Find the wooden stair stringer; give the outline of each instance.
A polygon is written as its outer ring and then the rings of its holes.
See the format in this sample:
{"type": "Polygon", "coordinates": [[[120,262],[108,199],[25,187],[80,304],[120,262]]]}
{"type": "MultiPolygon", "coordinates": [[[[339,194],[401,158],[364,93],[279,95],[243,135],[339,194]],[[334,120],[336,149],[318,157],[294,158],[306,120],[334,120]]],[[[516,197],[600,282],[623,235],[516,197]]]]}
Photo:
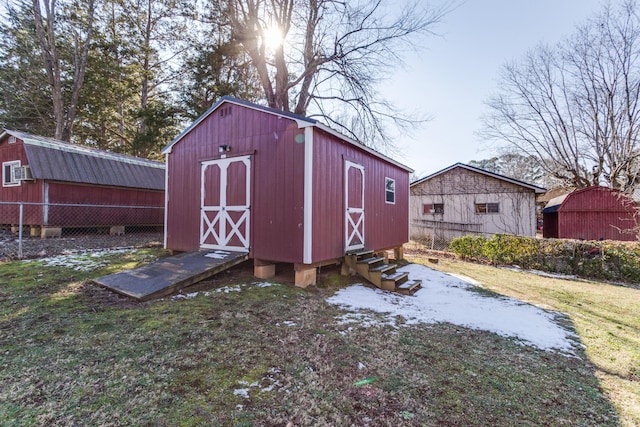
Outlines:
{"type": "Polygon", "coordinates": [[[377,257],[373,251],[363,251],[347,253],[344,258],[344,262],[350,271],[353,271],[377,287],[384,290],[401,293],[407,295],[412,295],[421,288],[421,280],[409,280],[409,274],[404,272],[396,272],[397,265],[393,264],[388,264],[384,257],[377,257]]]}

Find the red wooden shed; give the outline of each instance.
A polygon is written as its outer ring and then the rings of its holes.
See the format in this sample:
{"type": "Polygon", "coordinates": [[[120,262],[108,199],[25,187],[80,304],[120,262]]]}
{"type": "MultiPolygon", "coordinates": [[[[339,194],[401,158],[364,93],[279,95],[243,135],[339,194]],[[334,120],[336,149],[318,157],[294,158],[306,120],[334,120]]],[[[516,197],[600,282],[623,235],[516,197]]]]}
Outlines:
{"type": "Polygon", "coordinates": [[[315,120],[224,96],[165,148],[167,171],[165,247],[176,252],[206,249],[245,251],[253,259],[256,272],[262,268],[275,272],[275,263],[293,263],[296,271],[296,284],[304,286],[315,282],[316,266],[338,262],[347,252],[362,249],[377,251],[401,247],[408,239],[409,168],[331,129],[315,120]]]}
{"type": "Polygon", "coordinates": [[[613,240],[632,241],[637,240],[637,205],[633,200],[621,192],[606,187],[594,186],[572,192],[568,194],[551,199],[543,210],[543,236],[549,238],[560,238],[590,240],[613,240]]]}
{"type": "Polygon", "coordinates": [[[119,234],[128,226],[162,226],[164,221],[164,163],[113,153],[11,130],[5,130],[0,135],[0,162],[2,166],[2,185],[0,189],[0,225],[19,225],[19,204],[23,205],[23,225],[41,230],[42,237],[61,235],[63,228],[111,227],[119,234]]]}

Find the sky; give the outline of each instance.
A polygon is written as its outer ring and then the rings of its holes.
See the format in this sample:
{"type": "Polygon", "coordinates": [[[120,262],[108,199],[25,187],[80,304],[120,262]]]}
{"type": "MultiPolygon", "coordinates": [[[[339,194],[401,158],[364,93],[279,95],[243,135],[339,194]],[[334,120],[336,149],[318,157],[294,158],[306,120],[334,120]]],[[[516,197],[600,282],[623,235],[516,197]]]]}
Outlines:
{"type": "Polygon", "coordinates": [[[416,177],[423,177],[456,163],[490,158],[497,153],[490,143],[481,141],[476,134],[481,128],[481,115],[487,111],[484,102],[489,96],[497,91],[500,68],[506,63],[522,57],[529,50],[541,43],[553,44],[574,32],[575,28],[600,11],[603,6],[602,0],[468,0],[448,14],[435,29],[437,35],[426,38],[423,49],[405,56],[406,63],[382,89],[383,96],[402,111],[428,116],[432,119],[410,135],[397,135],[395,139],[402,152],[392,157],[414,169],[416,177]]]}

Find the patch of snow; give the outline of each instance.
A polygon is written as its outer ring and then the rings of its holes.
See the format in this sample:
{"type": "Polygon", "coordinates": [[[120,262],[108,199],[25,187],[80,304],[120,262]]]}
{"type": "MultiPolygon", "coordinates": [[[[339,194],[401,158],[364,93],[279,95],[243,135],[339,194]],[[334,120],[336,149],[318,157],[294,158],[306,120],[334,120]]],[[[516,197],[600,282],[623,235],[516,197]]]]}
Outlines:
{"type": "MultiPolygon", "coordinates": [[[[385,318],[376,318],[369,313],[365,313],[351,312],[339,317],[339,324],[344,325],[358,324],[360,326],[365,328],[374,326],[383,325],[395,326],[395,319],[387,317],[385,318]]],[[[353,331],[353,327],[348,327],[347,332],[353,331]]],[[[356,286],[361,286],[366,289],[370,289],[371,288],[366,288],[362,285],[353,285],[356,286]]],[[[333,301],[329,301],[330,303],[333,301]]]]}
{"type": "Polygon", "coordinates": [[[215,290],[216,293],[225,293],[236,292],[240,292],[242,291],[241,286],[237,285],[233,286],[226,286],[215,290]]]}
{"type": "Polygon", "coordinates": [[[208,253],[203,256],[215,259],[224,259],[228,256],[225,254],[212,253],[208,253]]]}
{"type": "Polygon", "coordinates": [[[482,282],[477,281],[474,279],[461,274],[450,273],[448,274],[459,279],[464,282],[468,283],[475,286],[480,286],[482,282]]]}
{"type": "Polygon", "coordinates": [[[197,297],[199,294],[199,292],[192,292],[194,293],[181,294],[175,295],[171,297],[172,300],[187,299],[191,299],[197,297]]]}
{"type": "Polygon", "coordinates": [[[274,390],[281,385],[279,382],[280,381],[273,380],[273,382],[269,385],[260,389],[263,392],[270,392],[274,390]]]}
{"type": "Polygon", "coordinates": [[[577,276],[573,275],[547,272],[538,270],[524,270],[518,267],[505,267],[506,269],[519,272],[525,272],[533,274],[544,277],[562,279],[566,279],[571,280],[577,278],[577,276]]]}
{"type": "Polygon", "coordinates": [[[232,393],[236,396],[238,396],[249,399],[249,388],[242,388],[240,389],[235,389],[232,393]]]}
{"type": "Polygon", "coordinates": [[[253,285],[262,288],[274,286],[277,286],[277,284],[268,282],[254,282],[253,285]]]}
{"type": "MultiPolygon", "coordinates": [[[[280,382],[268,374],[267,376],[263,377],[263,381],[268,381],[271,383],[265,387],[261,387],[259,382],[256,381],[252,383],[243,380],[237,383],[242,386],[247,386],[244,388],[239,388],[234,390],[234,395],[239,396],[246,398],[250,397],[249,393],[251,389],[258,389],[263,392],[270,392],[281,386],[280,382]]],[[[271,373],[277,373],[282,372],[276,368],[272,368],[268,371],[271,373]]]]}
{"type": "Polygon", "coordinates": [[[422,280],[422,288],[411,297],[358,285],[354,285],[339,291],[333,296],[327,299],[329,303],[343,307],[352,312],[340,318],[342,323],[357,323],[361,326],[388,324],[398,327],[423,323],[431,324],[444,322],[479,330],[486,330],[544,350],[553,350],[573,355],[576,335],[557,324],[555,318],[558,313],[547,311],[512,298],[486,296],[473,291],[473,286],[466,280],[431,269],[425,266],[412,264],[398,270],[411,274],[411,278],[422,280]],[[382,320],[378,320],[376,316],[365,314],[366,310],[383,314],[382,320]],[[398,325],[398,316],[405,322],[398,325]]]}
{"type": "MultiPolygon", "coordinates": [[[[196,292],[184,294],[178,294],[170,297],[170,299],[175,301],[185,299],[191,299],[196,297],[201,294],[207,297],[211,296],[216,293],[242,292],[244,288],[251,286],[243,283],[238,285],[221,287],[211,291],[200,292],[196,292]]],[[[262,282],[255,282],[251,284],[252,286],[263,287],[280,286],[276,283],[262,282]]]]}
{"type": "Polygon", "coordinates": [[[107,262],[100,259],[105,256],[115,254],[129,252],[133,250],[132,248],[118,248],[118,249],[94,251],[71,251],[65,254],[51,257],[31,260],[25,260],[22,262],[40,262],[44,263],[44,266],[54,266],[71,268],[78,271],[83,271],[87,272],[106,266],[107,262]]]}

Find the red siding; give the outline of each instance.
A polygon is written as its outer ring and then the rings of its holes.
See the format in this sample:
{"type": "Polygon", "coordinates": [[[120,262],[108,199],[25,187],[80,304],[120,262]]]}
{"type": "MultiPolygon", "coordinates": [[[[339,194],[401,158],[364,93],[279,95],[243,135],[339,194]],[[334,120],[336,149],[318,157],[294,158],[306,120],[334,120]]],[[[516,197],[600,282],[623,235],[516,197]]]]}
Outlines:
{"type": "MultiPolygon", "coordinates": [[[[0,184],[0,201],[5,202],[29,202],[38,203],[42,202],[42,186],[40,181],[24,181],[18,186],[5,187],[0,184]]],[[[16,143],[8,144],[8,137],[0,143],[0,167],[4,162],[20,160],[22,166],[28,165],[28,163],[22,142],[19,139],[16,143]]],[[[0,170],[0,178],[2,172],[0,170]]]]}
{"type": "MultiPolygon", "coordinates": [[[[236,104],[223,103],[188,132],[172,148],[168,156],[167,217],[166,239],[168,249],[183,251],[199,249],[200,226],[201,168],[202,162],[221,158],[219,145],[230,145],[228,157],[252,154],[251,197],[251,240],[250,257],[267,261],[304,263],[304,189],[305,143],[294,141],[305,133],[294,120],[236,104]]],[[[339,258],[344,255],[345,236],[344,181],[344,159],[365,166],[365,242],[368,249],[381,249],[400,245],[408,241],[408,214],[409,172],[314,127],[313,152],[312,263],[339,258]],[[385,176],[396,180],[396,204],[385,203],[385,176]]],[[[235,183],[239,190],[243,183],[235,183]]]]}
{"type": "Polygon", "coordinates": [[[632,241],[637,239],[634,229],[637,225],[636,220],[636,207],[630,199],[619,193],[604,187],[591,187],[586,189],[577,191],[568,196],[558,209],[558,238],[566,238],[592,240],[604,239],[609,240],[621,240],[632,241]]]}
{"type": "Polygon", "coordinates": [[[164,192],[160,191],[97,186],[93,185],[56,182],[48,182],[48,203],[54,205],[49,207],[47,225],[72,227],[76,226],[137,225],[163,225],[163,212],[164,192]],[[57,204],[79,204],[124,206],[123,208],[54,206],[57,204]],[[158,209],[143,209],[127,208],[127,206],[149,206],[158,207],[158,209]]]}
{"type": "Polygon", "coordinates": [[[200,221],[200,170],[202,162],[220,158],[219,145],[228,145],[232,148],[227,157],[252,154],[251,211],[251,257],[260,259],[287,262],[302,262],[304,183],[304,144],[294,143],[295,135],[301,133],[294,121],[233,104],[229,115],[227,105],[223,105],[195,127],[174,146],[168,158],[168,171],[167,248],[181,251],[199,249],[200,221]]]}
{"type": "Polygon", "coordinates": [[[313,263],[341,257],[345,254],[345,202],[344,190],[345,186],[344,167],[345,160],[365,166],[365,249],[376,250],[399,246],[408,241],[408,213],[409,175],[407,171],[380,159],[354,146],[314,128],[313,227],[313,263]],[[385,202],[385,181],[387,177],[396,180],[396,203],[390,204],[385,202]]]}
{"type": "MultiPolygon", "coordinates": [[[[43,191],[41,181],[23,181],[20,185],[16,186],[4,187],[0,182],[0,202],[11,202],[42,203],[43,191]]],[[[9,138],[5,138],[0,144],[0,167],[4,162],[20,160],[22,166],[28,165],[26,154],[24,150],[22,141],[18,140],[17,142],[10,144],[8,142],[9,138]]],[[[17,205],[0,205],[0,224],[14,225],[19,223],[19,209],[17,205]]],[[[42,215],[39,207],[31,207],[24,207],[23,216],[23,222],[27,224],[40,224],[42,215]]],[[[2,172],[0,169],[0,180],[2,176],[2,172]]]]}

